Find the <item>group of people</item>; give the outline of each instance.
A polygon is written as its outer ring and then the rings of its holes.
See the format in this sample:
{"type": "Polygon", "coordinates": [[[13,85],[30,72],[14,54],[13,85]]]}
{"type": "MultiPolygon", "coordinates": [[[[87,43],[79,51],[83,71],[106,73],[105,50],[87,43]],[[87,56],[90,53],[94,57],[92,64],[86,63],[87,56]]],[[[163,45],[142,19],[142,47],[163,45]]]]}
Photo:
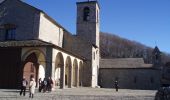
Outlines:
{"type": "MultiPolygon", "coordinates": [[[[53,81],[50,76],[48,79],[44,78],[43,82],[40,77],[39,82],[39,91],[40,93],[43,89],[43,92],[47,92],[45,91],[51,92],[53,84],[53,81]]],[[[32,77],[30,78],[29,87],[29,97],[31,98],[35,97],[34,96],[36,85],[35,79],[32,77]]],[[[25,96],[26,90],[28,83],[28,82],[24,76],[21,83],[21,87],[20,96],[22,95],[25,96]]]]}
{"type": "Polygon", "coordinates": [[[48,79],[44,78],[43,82],[41,78],[39,80],[39,91],[40,93],[43,89],[43,92],[47,92],[45,91],[51,92],[53,85],[53,80],[51,78],[50,76],[48,79]]]}
{"type": "MultiPolygon", "coordinates": [[[[36,84],[35,80],[32,76],[30,79],[29,88],[29,97],[32,98],[34,97],[35,90],[36,84]]],[[[21,83],[23,84],[21,84],[21,88],[20,95],[24,94],[22,95],[25,96],[26,90],[28,83],[28,82],[25,77],[24,77],[21,83]]]]}

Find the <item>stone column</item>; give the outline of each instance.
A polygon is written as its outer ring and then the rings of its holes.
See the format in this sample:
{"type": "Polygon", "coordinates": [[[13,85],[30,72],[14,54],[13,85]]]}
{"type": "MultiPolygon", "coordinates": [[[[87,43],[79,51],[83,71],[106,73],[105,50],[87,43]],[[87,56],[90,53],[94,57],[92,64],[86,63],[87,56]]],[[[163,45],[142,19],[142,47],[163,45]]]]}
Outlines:
{"type": "Polygon", "coordinates": [[[46,58],[46,64],[45,77],[47,78],[52,76],[52,48],[51,47],[47,47],[46,50],[46,55],[45,60],[46,58]]]}
{"type": "Polygon", "coordinates": [[[72,88],[72,66],[70,64],[69,69],[69,77],[68,88],[72,88]]]}
{"type": "Polygon", "coordinates": [[[65,87],[65,69],[64,65],[57,65],[61,68],[60,79],[60,89],[64,89],[65,87]]]}
{"type": "Polygon", "coordinates": [[[76,80],[76,87],[79,87],[79,67],[77,67],[76,72],[77,73],[76,78],[77,82],[76,80]]]}

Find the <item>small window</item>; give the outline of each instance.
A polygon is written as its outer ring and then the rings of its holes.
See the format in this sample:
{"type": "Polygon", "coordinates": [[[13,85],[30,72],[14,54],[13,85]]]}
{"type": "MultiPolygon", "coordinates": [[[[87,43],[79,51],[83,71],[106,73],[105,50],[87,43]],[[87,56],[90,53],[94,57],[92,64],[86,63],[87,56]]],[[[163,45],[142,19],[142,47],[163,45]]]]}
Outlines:
{"type": "Polygon", "coordinates": [[[16,30],[17,29],[14,28],[10,29],[6,29],[6,40],[15,40],[16,30]]]}
{"type": "Polygon", "coordinates": [[[96,50],[96,55],[98,52],[98,50],[96,50]]]}
{"type": "Polygon", "coordinates": [[[95,52],[93,52],[94,58],[95,61],[95,52]]]}
{"type": "Polygon", "coordinates": [[[89,7],[85,7],[84,9],[83,20],[85,21],[89,21],[90,11],[89,7]]]}

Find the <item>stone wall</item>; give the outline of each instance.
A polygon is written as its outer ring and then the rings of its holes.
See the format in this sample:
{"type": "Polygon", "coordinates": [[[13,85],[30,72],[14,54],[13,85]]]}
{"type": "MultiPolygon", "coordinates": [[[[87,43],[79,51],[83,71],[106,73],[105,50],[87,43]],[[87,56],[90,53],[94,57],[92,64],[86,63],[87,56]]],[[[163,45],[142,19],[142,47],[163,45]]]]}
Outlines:
{"type": "Polygon", "coordinates": [[[64,32],[64,44],[63,42],[64,46],[63,44],[64,49],[68,50],[81,56],[86,58],[86,60],[83,65],[82,80],[83,78],[82,82],[82,86],[91,86],[92,82],[91,84],[92,80],[92,61],[91,63],[92,55],[92,45],[87,42],[83,41],[76,36],[72,36],[69,32],[65,31],[64,32]]]}
{"type": "Polygon", "coordinates": [[[39,35],[39,39],[44,40],[44,41],[52,43],[60,47],[62,47],[63,41],[63,28],[62,28],[58,25],[55,24],[51,21],[50,20],[48,16],[43,13],[41,13],[40,16],[40,20],[39,35]]]}
{"type": "MultiPolygon", "coordinates": [[[[6,0],[5,2],[0,5],[0,12],[2,12],[2,16],[0,18],[0,25],[7,24],[14,24],[16,27],[16,34],[15,39],[18,40],[25,40],[34,39],[38,37],[39,20],[39,10],[37,10],[29,5],[22,2],[18,0],[6,0]]],[[[1,41],[5,40],[5,32],[4,30],[2,34],[0,34],[0,39],[1,41]]]]}
{"type": "Polygon", "coordinates": [[[125,89],[158,89],[160,86],[160,78],[161,74],[160,70],[152,69],[122,69],[124,68],[116,69],[103,69],[105,68],[101,69],[100,68],[99,84],[101,87],[106,88],[114,88],[114,81],[117,80],[118,80],[119,87],[125,89]]]}
{"type": "Polygon", "coordinates": [[[92,1],[90,2],[81,2],[79,3],[78,1],[77,6],[77,34],[79,37],[80,38],[92,44],[94,44],[98,46],[99,48],[99,30],[100,32],[99,25],[99,8],[98,3],[94,1],[94,2],[92,1]],[[89,19],[88,17],[89,20],[88,21],[84,21],[83,18],[84,8],[87,7],[90,9],[89,19]]]}

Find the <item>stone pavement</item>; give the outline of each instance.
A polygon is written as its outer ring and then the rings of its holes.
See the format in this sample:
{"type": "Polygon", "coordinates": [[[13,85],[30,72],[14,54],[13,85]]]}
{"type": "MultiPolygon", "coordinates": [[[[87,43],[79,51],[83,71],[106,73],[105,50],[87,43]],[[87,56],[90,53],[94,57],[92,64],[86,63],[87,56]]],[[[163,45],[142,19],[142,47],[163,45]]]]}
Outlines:
{"type": "MultiPolygon", "coordinates": [[[[154,100],[156,91],[152,90],[134,90],[124,89],[120,89],[119,92],[116,92],[115,89],[111,89],[97,88],[70,88],[72,89],[67,88],[65,89],[57,89],[54,91],[50,93],[40,93],[36,92],[34,97],[33,100],[150,100],[154,100]]],[[[19,95],[19,90],[12,90],[4,89],[0,89],[0,100],[31,100],[28,95],[30,94],[27,92],[25,97],[19,95]]]]}

